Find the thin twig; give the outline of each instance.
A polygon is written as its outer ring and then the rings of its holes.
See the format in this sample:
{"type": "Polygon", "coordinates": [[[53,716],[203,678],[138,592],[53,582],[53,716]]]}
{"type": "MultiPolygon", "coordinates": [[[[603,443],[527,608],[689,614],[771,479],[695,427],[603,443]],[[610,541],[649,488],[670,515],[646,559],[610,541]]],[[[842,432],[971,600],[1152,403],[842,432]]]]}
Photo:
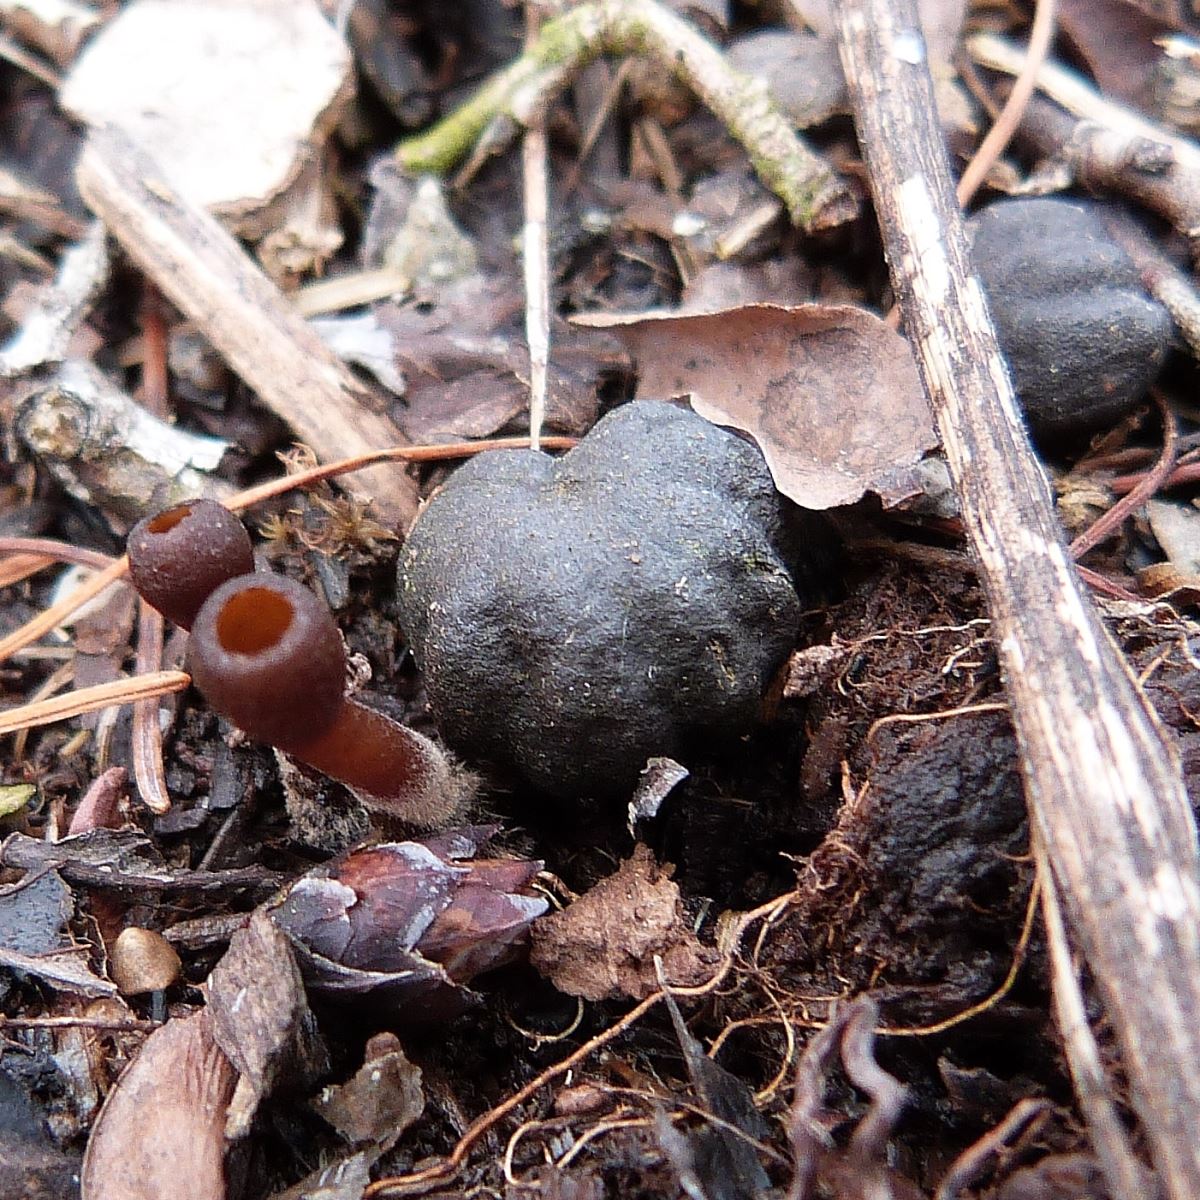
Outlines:
{"type": "Polygon", "coordinates": [[[1163,447],[1159,458],[1152,470],[1144,475],[1135,487],[1072,542],[1069,549],[1073,558],[1077,559],[1118,530],[1125,520],[1155,495],[1169,477],[1175,466],[1178,442],[1178,432],[1174,415],[1166,398],[1159,394],[1156,398],[1159,406],[1163,425],[1163,447]]]}
{"type": "Polygon", "coordinates": [[[429,130],[400,144],[396,152],[401,165],[414,173],[447,173],[499,117],[508,117],[522,123],[544,107],[570,76],[603,53],[648,55],[692,89],[746,149],[763,182],[783,200],[794,223],[808,231],[838,225],[854,215],[857,202],[826,162],[800,140],[792,125],[776,105],[764,80],[735,71],[713,44],[657,0],[596,0],[580,5],[545,24],[538,38],[515,62],[488,81],[472,99],[429,130]]]}
{"type": "Polygon", "coordinates": [[[1131,591],[1096,571],[1077,563],[1076,570],[1082,581],[1094,591],[1114,599],[1132,603],[1142,603],[1145,598],[1131,591]]]}
{"type": "Polygon", "coordinates": [[[98,570],[106,569],[114,563],[114,558],[101,552],[79,547],[53,539],[17,536],[0,536],[0,554],[28,554],[43,557],[49,562],[65,562],[98,570]]]}
{"type": "Polygon", "coordinates": [[[16,1017],[0,1014],[0,1029],[70,1029],[77,1028],[116,1033],[132,1032],[149,1033],[160,1027],[160,1022],[131,1018],[82,1016],[16,1017]]]}
{"type": "Polygon", "coordinates": [[[994,165],[998,161],[1014,135],[1037,84],[1037,75],[1048,54],[1055,32],[1056,0],[1037,0],[1025,59],[1004,106],[958,182],[956,193],[960,206],[966,208],[994,165]]]}
{"type": "Polygon", "coordinates": [[[963,1188],[973,1183],[980,1175],[987,1159],[999,1153],[1012,1139],[1020,1134],[1036,1119],[1051,1110],[1053,1106],[1048,1100],[1027,1097],[1017,1102],[1001,1122],[965,1150],[955,1159],[937,1187],[934,1200],[957,1200],[963,1188]]]}
{"type": "MultiPolygon", "coordinates": [[[[530,367],[529,423],[531,447],[538,451],[545,413],[550,335],[549,301],[548,202],[547,142],[543,109],[526,129],[522,146],[522,169],[524,206],[523,243],[523,270],[526,306],[525,321],[530,367]]],[[[528,37],[536,38],[537,21],[534,8],[527,5],[528,37]]]]}
{"type": "MultiPolygon", "coordinates": [[[[159,697],[135,701],[133,709],[131,754],[135,783],[142,800],[154,815],[163,815],[170,811],[171,803],[165,775],[159,697]]],[[[164,627],[163,616],[143,600],[138,602],[137,678],[161,671],[164,627]]]]}

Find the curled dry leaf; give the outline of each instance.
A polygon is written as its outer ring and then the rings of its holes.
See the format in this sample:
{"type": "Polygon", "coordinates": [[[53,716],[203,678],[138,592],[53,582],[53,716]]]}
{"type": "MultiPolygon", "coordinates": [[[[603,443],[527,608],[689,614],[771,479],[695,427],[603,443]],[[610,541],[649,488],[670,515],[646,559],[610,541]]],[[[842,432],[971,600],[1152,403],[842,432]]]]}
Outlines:
{"type": "Polygon", "coordinates": [[[917,464],[938,442],[908,342],[872,313],[847,305],[782,306],[753,304],[711,313],[681,316],[664,313],[580,316],[576,323],[609,330],[637,357],[640,395],[661,398],[689,394],[693,408],[710,421],[748,432],[760,446],[779,491],[805,508],[822,509],[852,503],[871,490],[891,505],[920,492],[917,464]]]}
{"type": "Polygon", "coordinates": [[[214,1040],[207,1012],[172,1020],[153,1033],[111,1091],[94,1126],[84,1159],[81,1183],[81,1200],[223,1200],[226,1194],[224,1163],[226,1110],[235,1085],[236,1071],[214,1040]]]}
{"type": "Polygon", "coordinates": [[[562,912],[545,917],[533,927],[532,964],[562,992],[593,1001],[616,997],[645,998],[660,986],[655,958],[661,959],[664,980],[674,986],[687,986],[702,982],[710,973],[716,955],[702,946],[684,920],[679,889],[646,846],[640,844],[614,875],[607,877],[562,912]]]}

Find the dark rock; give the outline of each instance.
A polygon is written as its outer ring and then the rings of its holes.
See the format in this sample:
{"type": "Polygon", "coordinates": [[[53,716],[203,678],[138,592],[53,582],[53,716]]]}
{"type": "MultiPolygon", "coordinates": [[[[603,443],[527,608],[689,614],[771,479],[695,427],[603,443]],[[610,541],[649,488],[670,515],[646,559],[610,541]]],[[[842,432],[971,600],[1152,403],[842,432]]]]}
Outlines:
{"type": "Polygon", "coordinates": [[[399,569],[399,616],[425,678],[434,717],[446,742],[465,757],[514,769],[540,789],[557,794],[628,795],[649,755],[681,756],[697,735],[735,735],[756,723],[766,681],[793,645],[803,604],[789,570],[799,559],[795,528],[758,451],[736,436],[666,403],[638,402],[616,409],[560,461],[532,452],[492,452],[463,465],[429,505],[411,532],[399,569]]]}
{"type": "Polygon", "coordinates": [[[1141,399],[1155,379],[1168,349],[1172,325],[1166,310],[1146,294],[1133,260],[1109,235],[1095,205],[1051,198],[1006,199],[992,204],[969,222],[976,266],[1030,426],[1038,436],[1048,439],[1092,430],[1120,418],[1141,399]]]}

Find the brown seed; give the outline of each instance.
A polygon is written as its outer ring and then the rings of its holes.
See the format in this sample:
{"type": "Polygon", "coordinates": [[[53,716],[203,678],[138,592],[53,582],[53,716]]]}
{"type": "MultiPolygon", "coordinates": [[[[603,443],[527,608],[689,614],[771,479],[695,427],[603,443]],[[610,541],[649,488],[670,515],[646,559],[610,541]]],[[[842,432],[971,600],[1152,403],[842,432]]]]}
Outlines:
{"type": "Polygon", "coordinates": [[[137,995],[163,990],[177,981],[181,973],[181,961],[176,951],[162,935],[154,931],[137,927],[124,929],[110,948],[110,973],[122,995],[137,995]]]}

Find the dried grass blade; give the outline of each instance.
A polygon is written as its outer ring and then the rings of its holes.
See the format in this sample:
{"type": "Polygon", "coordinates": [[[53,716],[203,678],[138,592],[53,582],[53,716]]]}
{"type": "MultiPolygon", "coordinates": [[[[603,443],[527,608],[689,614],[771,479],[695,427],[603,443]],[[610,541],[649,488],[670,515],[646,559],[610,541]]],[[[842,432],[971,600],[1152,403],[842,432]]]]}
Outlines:
{"type": "Polygon", "coordinates": [[[161,671],[137,677],[79,689],[63,695],[13,708],[0,712],[0,735],[54,722],[115,705],[130,703],[183,690],[191,684],[190,675],[180,671],[161,671]]]}

